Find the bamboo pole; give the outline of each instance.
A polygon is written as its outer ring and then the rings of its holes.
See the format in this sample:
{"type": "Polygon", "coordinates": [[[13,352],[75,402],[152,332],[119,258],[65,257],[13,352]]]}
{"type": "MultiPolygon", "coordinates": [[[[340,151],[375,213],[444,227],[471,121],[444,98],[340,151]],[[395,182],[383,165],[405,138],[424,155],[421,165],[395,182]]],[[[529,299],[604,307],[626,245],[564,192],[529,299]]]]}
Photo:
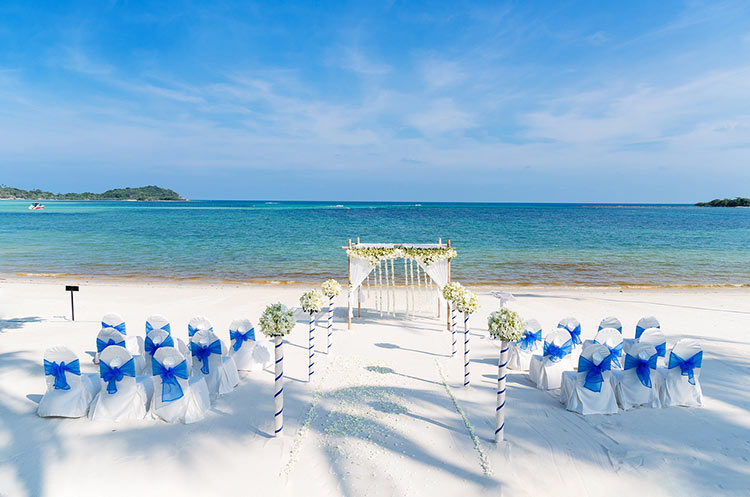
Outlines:
{"type": "MultiPolygon", "coordinates": [[[[446,301],[446,325],[448,330],[452,329],[451,328],[451,307],[450,302],[446,301]]],[[[448,275],[447,282],[450,283],[451,279],[451,259],[448,259],[448,275]]],[[[447,241],[447,247],[450,248],[451,246],[451,242],[449,238],[447,241]]],[[[455,316],[453,316],[453,323],[454,321],[453,328],[455,333],[455,316]]]]}
{"type": "MultiPolygon", "coordinates": [[[[347,313],[348,325],[348,329],[351,330],[351,318],[352,314],[351,303],[351,299],[348,295],[347,302],[348,311],[347,313]]],[[[348,282],[349,294],[352,290],[351,285],[352,284],[351,277],[351,256],[348,256],[348,282]]],[[[352,246],[351,242],[351,238],[348,241],[348,247],[350,250],[352,246]]]]}

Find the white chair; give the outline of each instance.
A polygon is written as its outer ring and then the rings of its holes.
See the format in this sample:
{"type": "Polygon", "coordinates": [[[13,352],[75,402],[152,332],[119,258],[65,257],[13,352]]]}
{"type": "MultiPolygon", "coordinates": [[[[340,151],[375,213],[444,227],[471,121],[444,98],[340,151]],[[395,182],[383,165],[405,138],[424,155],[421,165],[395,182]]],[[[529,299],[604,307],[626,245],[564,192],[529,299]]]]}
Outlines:
{"type": "Polygon", "coordinates": [[[235,362],[238,370],[249,371],[256,371],[261,369],[268,365],[272,362],[272,355],[274,351],[273,343],[269,340],[261,332],[256,332],[251,321],[247,319],[234,320],[230,325],[230,335],[231,345],[229,349],[229,353],[235,362]]]}
{"type": "Polygon", "coordinates": [[[622,324],[618,318],[611,316],[602,319],[598,327],[598,331],[607,328],[611,328],[615,329],[622,334],[622,324]]]}
{"type": "Polygon", "coordinates": [[[601,344],[591,344],[585,348],[580,355],[577,372],[566,371],[563,376],[560,400],[568,410],[584,415],[597,414],[614,414],[618,412],[617,402],[611,380],[611,372],[610,368],[612,357],[608,348],[601,344]]]}
{"type": "Polygon", "coordinates": [[[614,371],[616,369],[618,370],[623,368],[622,360],[623,350],[623,341],[622,334],[617,330],[613,328],[605,328],[598,331],[593,343],[605,345],[610,351],[610,355],[612,356],[611,367],[614,371]]]}
{"type": "Polygon", "coordinates": [[[177,349],[170,347],[164,347],[157,350],[153,357],[153,370],[154,391],[150,411],[152,415],[170,423],[180,422],[188,424],[202,420],[210,406],[210,396],[203,376],[189,378],[188,366],[184,356],[177,349]]]}
{"type": "Polygon", "coordinates": [[[191,339],[190,348],[193,359],[192,371],[195,376],[204,376],[212,401],[217,395],[230,393],[239,382],[239,377],[236,365],[232,357],[228,356],[226,347],[213,331],[201,329],[197,331],[191,339]]]}
{"type": "Polygon", "coordinates": [[[126,325],[123,318],[119,314],[111,313],[103,316],[101,321],[102,329],[111,328],[116,330],[126,337],[126,348],[134,355],[143,355],[143,338],[136,336],[127,336],[126,325]]]}
{"type": "Polygon", "coordinates": [[[575,317],[568,317],[563,319],[559,322],[557,327],[567,330],[569,332],[572,343],[571,356],[571,364],[577,364],[582,348],[581,330],[582,331],[580,322],[575,317]]]}
{"type": "Polygon", "coordinates": [[[684,339],[677,342],[670,353],[664,385],[662,392],[662,405],[666,407],[673,406],[684,406],[691,407],[702,406],[702,393],[699,378],[701,373],[703,352],[697,341],[690,339],[684,339]]]}
{"type": "MultiPolygon", "coordinates": [[[[108,347],[100,354],[100,365],[101,388],[91,404],[89,412],[89,419],[114,421],[143,419],[146,415],[149,397],[147,388],[143,381],[137,381],[134,357],[123,347],[108,347]]],[[[145,380],[151,381],[150,377],[140,377],[145,380]]]]}
{"type": "Polygon", "coordinates": [[[76,355],[66,347],[58,346],[46,350],[44,356],[44,372],[47,385],[47,390],[40,401],[37,412],[40,417],[65,417],[74,418],[86,416],[93,396],[96,392],[98,383],[88,375],[81,376],[79,360],[76,355]]]}
{"type": "Polygon", "coordinates": [[[117,346],[125,348],[126,347],[125,336],[115,329],[111,327],[103,327],[96,336],[96,353],[94,357],[94,362],[99,363],[99,356],[103,350],[109,346],[117,346]]]}
{"type": "Polygon", "coordinates": [[[510,343],[510,353],[508,367],[514,370],[528,370],[531,359],[534,353],[541,349],[542,339],[542,329],[540,324],[536,319],[532,319],[525,322],[523,336],[519,341],[510,343]]]}
{"type": "Polygon", "coordinates": [[[647,329],[652,328],[660,328],[660,324],[657,318],[653,316],[646,317],[642,317],[638,322],[636,326],[635,333],[635,338],[638,339],[643,332],[647,329]]]}
{"type": "Polygon", "coordinates": [[[645,343],[636,343],[629,350],[624,359],[624,370],[616,386],[616,394],[619,405],[626,410],[639,406],[657,408],[661,406],[660,397],[663,384],[662,376],[657,373],[657,353],[653,345],[645,343]]]}
{"type": "Polygon", "coordinates": [[[145,355],[147,359],[146,370],[147,374],[151,375],[153,374],[152,363],[152,358],[157,350],[162,347],[175,347],[175,342],[173,337],[168,332],[161,328],[156,328],[147,334],[144,345],[145,351],[145,355]]]}
{"type": "Polygon", "coordinates": [[[145,331],[147,335],[152,331],[161,329],[171,335],[171,326],[167,318],[162,315],[156,314],[158,315],[152,315],[147,318],[145,325],[145,331]]]}
{"type": "Polygon", "coordinates": [[[550,333],[545,338],[543,349],[543,355],[536,355],[532,356],[529,367],[529,377],[539,389],[548,390],[560,388],[563,371],[572,369],[572,364],[570,360],[570,356],[572,348],[572,340],[568,331],[560,328],[550,333]]]}
{"type": "Polygon", "coordinates": [[[200,330],[213,331],[213,327],[210,321],[206,317],[200,316],[191,318],[188,324],[188,334],[190,339],[196,332],[200,330]]]}
{"type": "Polygon", "coordinates": [[[653,345],[656,349],[658,358],[657,363],[660,366],[666,366],[666,339],[662,331],[656,328],[648,328],[642,333],[637,341],[639,343],[643,343],[653,345]]]}

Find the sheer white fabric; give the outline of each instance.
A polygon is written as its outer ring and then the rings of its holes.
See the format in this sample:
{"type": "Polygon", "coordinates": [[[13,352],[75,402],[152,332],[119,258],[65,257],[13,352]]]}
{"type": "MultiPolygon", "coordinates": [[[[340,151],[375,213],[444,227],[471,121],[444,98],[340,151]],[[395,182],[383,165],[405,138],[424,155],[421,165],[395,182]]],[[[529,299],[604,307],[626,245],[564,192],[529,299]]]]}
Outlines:
{"type": "MultiPolygon", "coordinates": [[[[701,367],[696,367],[693,371],[693,380],[695,384],[691,384],[689,380],[689,376],[682,375],[681,367],[677,366],[667,370],[664,385],[662,399],[661,398],[663,407],[676,406],[697,407],[702,405],[702,392],[699,379],[701,371],[701,367]]],[[[688,339],[684,339],[677,342],[673,348],[670,354],[676,354],[681,358],[685,360],[689,360],[698,353],[703,351],[696,340],[688,339]]]]}
{"type": "MultiPolygon", "coordinates": [[[[36,413],[41,417],[65,417],[74,418],[86,416],[93,396],[99,387],[95,375],[78,375],[71,372],[65,372],[65,379],[70,389],[55,389],[55,376],[45,374],[47,389],[40,402],[36,413]]],[[[62,346],[48,348],[44,355],[44,360],[60,364],[64,361],[67,365],[77,360],[77,356],[67,348],[62,346]]]]}
{"type": "Polygon", "coordinates": [[[449,280],[449,259],[441,259],[428,266],[421,262],[417,261],[419,265],[430,278],[437,284],[441,300],[442,298],[442,290],[449,280]]]}
{"type": "Polygon", "coordinates": [[[623,368],[623,356],[622,349],[623,341],[622,334],[617,329],[611,328],[604,328],[604,329],[599,330],[593,342],[604,345],[610,350],[610,353],[615,353],[617,360],[613,357],[612,364],[612,370],[618,370],[623,368]],[[619,354],[616,353],[619,349],[619,354]]]}
{"type": "MultiPolygon", "coordinates": [[[[554,362],[550,357],[545,357],[542,355],[536,355],[532,356],[529,366],[529,376],[532,382],[539,388],[545,390],[560,389],[562,378],[562,373],[567,370],[572,370],[572,365],[569,353],[559,360],[554,362]]],[[[548,334],[544,341],[559,347],[563,346],[570,339],[570,335],[567,330],[558,328],[548,334]]]]}
{"type": "MultiPolygon", "coordinates": [[[[638,376],[637,368],[632,368],[620,372],[620,378],[616,385],[616,395],[619,406],[626,410],[641,406],[656,408],[661,407],[660,397],[663,386],[663,379],[662,375],[658,373],[656,369],[650,369],[649,374],[650,375],[651,387],[645,386],[638,376]]],[[[629,349],[628,354],[633,357],[643,361],[647,361],[656,353],[656,349],[652,345],[645,343],[637,343],[629,349]]]]}
{"type": "MultiPolygon", "coordinates": [[[[154,388],[150,411],[153,417],[158,417],[169,423],[180,423],[189,424],[202,420],[210,406],[210,395],[203,376],[192,377],[188,380],[177,378],[183,394],[180,399],[169,401],[162,401],[163,386],[162,378],[157,375],[153,377],[154,388]]],[[[171,347],[163,347],[156,351],[153,358],[166,368],[171,368],[176,366],[186,358],[176,349],[171,347]]]]}
{"type": "Polygon", "coordinates": [[[622,323],[618,318],[611,316],[602,319],[598,327],[598,331],[607,328],[611,328],[615,329],[622,334],[622,323]]]}
{"type": "MultiPolygon", "coordinates": [[[[611,380],[611,371],[601,371],[602,380],[600,392],[595,391],[585,386],[586,379],[588,372],[584,371],[577,372],[567,371],[563,376],[560,400],[568,410],[584,415],[599,414],[614,414],[618,412],[617,402],[611,380]]],[[[611,353],[605,345],[594,343],[583,349],[579,361],[586,359],[598,367],[611,353]]],[[[578,368],[582,370],[580,362],[578,368]]]]}
{"type": "Polygon", "coordinates": [[[656,328],[649,328],[644,330],[637,341],[637,343],[643,343],[653,345],[660,353],[657,363],[659,366],[666,367],[666,337],[660,329],[656,328]]]}
{"type": "MultiPolygon", "coordinates": [[[[511,342],[509,345],[509,357],[508,368],[515,370],[528,371],[531,359],[534,354],[541,352],[542,345],[543,341],[534,341],[525,349],[521,349],[521,342],[511,342]]],[[[525,322],[524,328],[524,332],[535,333],[542,330],[540,323],[535,319],[530,319],[525,322]]]]}
{"type": "MultiPolygon", "coordinates": [[[[355,291],[357,291],[367,276],[376,267],[364,258],[351,256],[350,259],[350,278],[351,286],[348,292],[349,312],[349,316],[353,318],[353,309],[355,302],[355,291]]],[[[376,245],[380,247],[384,245],[376,245]]],[[[360,246],[364,246],[361,243],[360,246]]]]}
{"type": "MultiPolygon", "coordinates": [[[[117,392],[109,393],[107,389],[108,383],[100,378],[100,388],[91,404],[89,412],[89,419],[115,421],[143,419],[146,415],[149,398],[148,391],[143,381],[137,382],[136,377],[124,376],[121,380],[116,382],[117,392]]],[[[121,367],[134,357],[124,347],[107,347],[100,356],[100,367],[105,364],[113,368],[121,367]]]]}
{"type": "Polygon", "coordinates": [[[226,394],[231,392],[239,382],[239,377],[237,367],[232,357],[228,355],[228,351],[224,342],[220,340],[213,331],[203,329],[196,332],[191,339],[191,342],[202,347],[207,347],[219,340],[221,348],[221,354],[208,354],[208,374],[203,372],[205,364],[194,355],[193,361],[192,372],[193,376],[204,376],[212,401],[218,395],[226,394]]]}

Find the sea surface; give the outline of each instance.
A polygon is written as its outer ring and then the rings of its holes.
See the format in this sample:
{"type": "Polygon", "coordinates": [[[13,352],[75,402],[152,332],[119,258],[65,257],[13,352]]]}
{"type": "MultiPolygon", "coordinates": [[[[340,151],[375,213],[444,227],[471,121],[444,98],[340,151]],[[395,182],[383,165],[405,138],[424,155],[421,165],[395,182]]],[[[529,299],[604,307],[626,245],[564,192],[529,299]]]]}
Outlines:
{"type": "Polygon", "coordinates": [[[26,201],[0,201],[0,273],[8,275],[40,275],[257,282],[318,281],[330,277],[346,280],[347,260],[343,247],[349,238],[370,242],[430,243],[449,239],[459,254],[452,264],[453,279],[474,284],[605,285],[750,285],[750,209],[699,208],[681,205],[507,204],[463,203],[418,203],[286,202],[246,201],[135,202],[47,201],[44,211],[29,211],[26,201]]]}

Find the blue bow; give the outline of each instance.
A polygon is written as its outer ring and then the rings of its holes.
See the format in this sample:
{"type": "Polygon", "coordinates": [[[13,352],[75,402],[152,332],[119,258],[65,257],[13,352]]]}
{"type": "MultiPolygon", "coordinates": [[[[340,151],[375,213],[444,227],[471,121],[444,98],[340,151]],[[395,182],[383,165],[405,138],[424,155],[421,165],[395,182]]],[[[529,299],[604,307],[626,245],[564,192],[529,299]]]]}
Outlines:
{"type": "Polygon", "coordinates": [[[124,322],[117,325],[113,325],[103,322],[101,324],[103,329],[104,328],[111,328],[115,329],[119,332],[124,335],[126,335],[126,326],[124,322]]]}
{"type": "Polygon", "coordinates": [[[221,348],[221,343],[218,339],[206,347],[193,342],[190,343],[191,354],[203,363],[200,371],[205,375],[209,375],[209,359],[211,354],[216,354],[221,355],[222,351],[221,348]]]}
{"type": "Polygon", "coordinates": [[[177,378],[188,379],[188,371],[186,361],[184,360],[174,367],[170,368],[166,368],[156,360],[152,358],[153,372],[153,376],[160,376],[162,380],[162,393],[161,398],[162,402],[170,402],[182,398],[184,394],[177,378]]]}
{"type": "Polygon", "coordinates": [[[255,335],[254,328],[251,329],[244,333],[238,331],[234,331],[230,330],[230,339],[234,341],[233,348],[236,352],[242,347],[244,341],[255,341],[255,335]]]}
{"type": "Polygon", "coordinates": [[[540,330],[534,333],[529,330],[525,330],[523,335],[519,342],[521,350],[527,350],[531,351],[536,350],[537,347],[536,342],[542,340],[542,331],[540,330]]]}
{"type": "Polygon", "coordinates": [[[117,346],[125,347],[125,342],[124,340],[117,342],[111,338],[106,342],[98,338],[97,337],[96,342],[97,352],[100,353],[107,347],[112,345],[117,346]]]}
{"type": "MultiPolygon", "coordinates": [[[[617,367],[621,367],[620,357],[622,357],[623,345],[621,341],[617,346],[610,348],[607,346],[608,350],[609,348],[611,360],[613,365],[617,367]]],[[[599,342],[594,341],[598,344],[599,342]]]]}
{"type": "Polygon", "coordinates": [[[701,368],[702,364],[702,350],[686,360],[673,352],[671,352],[668,367],[670,369],[679,366],[681,369],[681,376],[688,376],[688,381],[691,385],[695,385],[694,372],[694,368],[701,368]]]}
{"type": "MultiPolygon", "coordinates": [[[[146,334],[147,334],[154,330],[153,325],[149,322],[147,320],[145,327],[146,334]]],[[[159,328],[160,329],[165,331],[170,334],[171,334],[171,328],[170,323],[166,323],[166,324],[159,328]]]]}
{"type": "Polygon", "coordinates": [[[571,330],[566,327],[562,327],[562,329],[564,329],[568,331],[571,336],[572,343],[576,345],[578,345],[582,343],[580,336],[581,332],[581,325],[579,324],[572,330],[571,330]]]}
{"type": "Polygon", "coordinates": [[[174,347],[174,342],[172,337],[169,334],[162,342],[158,343],[154,343],[151,337],[147,336],[144,343],[144,346],[146,353],[147,351],[152,357],[156,351],[161,347],[174,347]]]}
{"type": "Polygon", "coordinates": [[[45,375],[50,375],[54,376],[54,388],[57,390],[70,390],[70,386],[67,381],[66,376],[66,372],[68,372],[80,376],[80,368],[78,359],[77,359],[67,364],[63,361],[58,364],[57,362],[51,362],[47,360],[44,360],[44,367],[45,375]]]}
{"type": "Polygon", "coordinates": [[[655,344],[655,348],[659,357],[666,357],[666,342],[656,345],[655,344]]]}
{"type": "Polygon", "coordinates": [[[551,362],[558,362],[563,358],[571,353],[572,349],[572,340],[568,340],[561,346],[557,346],[550,342],[544,342],[543,354],[546,359],[548,357],[551,362]]]}
{"type": "Polygon", "coordinates": [[[116,382],[121,381],[124,376],[135,377],[135,367],[133,358],[132,358],[120,367],[111,367],[104,362],[100,360],[100,376],[107,384],[107,392],[110,394],[115,394],[117,390],[116,382]]]}
{"type": "Polygon", "coordinates": [[[584,387],[594,392],[601,392],[603,381],[603,377],[602,372],[611,370],[611,360],[612,356],[610,355],[602,360],[599,365],[594,364],[592,361],[582,356],[579,359],[578,372],[586,372],[584,387]]]}
{"type": "Polygon", "coordinates": [[[635,357],[629,354],[626,354],[625,359],[624,370],[636,368],[636,373],[641,383],[648,388],[652,388],[651,376],[650,375],[650,369],[657,369],[657,360],[658,354],[654,354],[646,360],[635,357]]]}
{"type": "MultiPolygon", "coordinates": [[[[198,330],[199,332],[199,328],[194,328],[192,325],[188,324],[188,327],[189,337],[192,337],[198,330]]],[[[213,331],[213,328],[211,327],[206,331],[213,331]]]]}

